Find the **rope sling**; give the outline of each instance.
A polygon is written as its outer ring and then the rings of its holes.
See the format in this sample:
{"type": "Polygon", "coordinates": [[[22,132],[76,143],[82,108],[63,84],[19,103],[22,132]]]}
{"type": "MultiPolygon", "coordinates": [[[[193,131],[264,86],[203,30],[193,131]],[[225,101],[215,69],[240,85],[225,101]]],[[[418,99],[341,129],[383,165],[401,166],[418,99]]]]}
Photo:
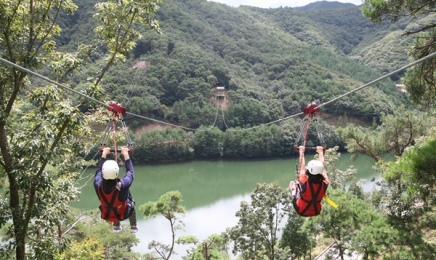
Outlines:
{"type": "Polygon", "coordinates": [[[114,153],[115,161],[119,162],[118,161],[118,153],[122,152],[117,146],[116,133],[116,129],[117,123],[120,123],[122,131],[123,131],[125,138],[127,144],[126,145],[129,151],[129,153],[133,153],[134,144],[131,139],[129,134],[128,129],[122,116],[126,113],[126,109],[120,104],[115,102],[111,102],[108,107],[108,111],[112,113],[104,132],[101,143],[100,152],[102,152],[103,148],[107,146],[107,144],[110,133],[112,133],[112,137],[113,147],[110,151],[114,153]]]}

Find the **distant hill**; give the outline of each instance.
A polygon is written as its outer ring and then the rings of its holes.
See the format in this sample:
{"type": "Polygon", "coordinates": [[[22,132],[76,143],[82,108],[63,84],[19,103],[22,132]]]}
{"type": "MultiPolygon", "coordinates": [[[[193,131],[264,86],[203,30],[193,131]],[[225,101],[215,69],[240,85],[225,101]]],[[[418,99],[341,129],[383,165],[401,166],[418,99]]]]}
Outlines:
{"type": "Polygon", "coordinates": [[[300,11],[318,10],[335,9],[339,9],[351,7],[355,7],[357,6],[351,3],[343,3],[335,1],[317,1],[319,2],[314,2],[302,7],[296,7],[293,9],[300,11]]]}
{"type": "MultiPolygon", "coordinates": [[[[127,64],[117,64],[110,72],[103,85],[114,100],[122,99],[124,93],[130,93],[130,104],[132,112],[194,127],[208,123],[204,119],[214,118],[216,112],[214,86],[224,86],[227,94],[226,125],[243,127],[261,124],[299,112],[309,101],[325,102],[381,76],[387,71],[407,65],[407,49],[410,39],[400,40],[399,32],[404,28],[386,23],[375,25],[365,18],[357,6],[335,2],[318,2],[299,9],[285,7],[268,9],[245,6],[236,8],[204,0],[165,0],[156,16],[160,23],[163,34],[159,36],[145,28],[138,28],[145,36],[137,42],[127,64]],[[130,70],[140,57],[144,60],[146,69],[130,70]]],[[[388,79],[341,99],[324,108],[332,115],[337,116],[346,114],[371,122],[372,118],[391,111],[400,104],[407,104],[404,94],[398,92],[393,81],[388,79]]],[[[83,37],[92,32],[92,19],[86,14],[92,0],[80,2],[79,14],[63,22],[67,25],[71,23],[69,34],[62,37],[65,48],[74,48],[74,37],[83,37]]],[[[103,53],[95,53],[97,65],[97,57],[105,58],[103,53]]],[[[85,79],[86,72],[76,76],[85,79]]],[[[393,80],[398,80],[401,75],[397,75],[393,80]]],[[[409,25],[408,21],[404,21],[404,26],[409,25]]]]}
{"type": "MultiPolygon", "coordinates": [[[[295,10],[291,10],[282,8],[259,11],[268,15],[287,32],[297,37],[302,41],[315,46],[321,46],[336,53],[345,55],[382,73],[386,73],[397,69],[408,63],[408,59],[407,50],[413,41],[413,37],[409,37],[401,36],[407,26],[412,26],[419,23],[424,19],[430,19],[436,15],[430,15],[426,17],[414,20],[407,18],[400,18],[399,23],[393,24],[386,21],[376,25],[363,16],[359,7],[352,4],[346,4],[335,2],[316,2],[328,6],[336,6],[342,8],[319,9],[315,9],[304,11],[298,11],[299,15],[295,16],[295,10]]],[[[396,81],[400,79],[401,74],[391,78],[396,81]]]]}

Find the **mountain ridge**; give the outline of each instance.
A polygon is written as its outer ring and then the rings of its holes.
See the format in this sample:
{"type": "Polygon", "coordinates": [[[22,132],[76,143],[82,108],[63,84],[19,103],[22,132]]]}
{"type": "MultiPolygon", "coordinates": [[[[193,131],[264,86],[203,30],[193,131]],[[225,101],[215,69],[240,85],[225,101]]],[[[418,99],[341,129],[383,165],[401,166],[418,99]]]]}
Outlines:
{"type": "Polygon", "coordinates": [[[356,7],[356,5],[351,3],[344,3],[336,1],[315,1],[317,2],[313,2],[301,7],[294,7],[295,10],[303,11],[314,10],[318,10],[335,9],[339,9],[352,7],[356,7]]]}
{"type": "MultiPolygon", "coordinates": [[[[374,25],[362,16],[358,7],[345,4],[322,2],[325,6],[342,6],[346,7],[301,11],[290,8],[267,9],[244,6],[236,8],[204,0],[188,0],[180,1],[168,0],[163,3],[155,16],[160,22],[163,34],[159,36],[145,28],[138,28],[145,35],[137,44],[126,65],[117,64],[105,81],[105,88],[115,100],[119,92],[134,92],[134,111],[146,116],[151,116],[196,128],[202,124],[199,116],[187,115],[191,113],[215,114],[215,108],[208,105],[214,96],[213,86],[225,86],[231,104],[226,110],[231,127],[242,127],[269,122],[288,115],[298,113],[309,101],[325,102],[384,74],[365,65],[367,54],[373,55],[371,47],[390,32],[398,30],[388,23],[374,25]],[[126,67],[133,66],[133,60],[143,57],[147,65],[145,72],[126,71],[126,67]],[[256,108],[245,111],[246,119],[241,119],[241,109],[248,105],[256,108]]],[[[393,107],[407,103],[404,95],[398,92],[393,81],[385,80],[329,105],[329,112],[338,116],[347,113],[370,121],[384,113],[392,112],[393,107]]],[[[391,66],[404,65],[404,60],[396,55],[397,62],[391,66]]],[[[384,60],[378,60],[379,68],[383,68],[384,60]]]]}

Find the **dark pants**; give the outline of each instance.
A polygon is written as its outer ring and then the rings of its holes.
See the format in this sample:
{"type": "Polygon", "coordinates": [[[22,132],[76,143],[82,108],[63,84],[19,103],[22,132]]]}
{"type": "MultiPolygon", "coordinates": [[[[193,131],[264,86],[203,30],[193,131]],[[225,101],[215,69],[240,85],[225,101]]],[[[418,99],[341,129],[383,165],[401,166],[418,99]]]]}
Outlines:
{"type": "MultiPolygon", "coordinates": [[[[126,212],[125,218],[123,219],[127,219],[128,217],[131,226],[136,226],[137,224],[136,214],[135,203],[133,200],[131,203],[128,203],[128,209],[126,212]]],[[[118,221],[113,223],[113,226],[120,226],[120,222],[118,221]]]]}

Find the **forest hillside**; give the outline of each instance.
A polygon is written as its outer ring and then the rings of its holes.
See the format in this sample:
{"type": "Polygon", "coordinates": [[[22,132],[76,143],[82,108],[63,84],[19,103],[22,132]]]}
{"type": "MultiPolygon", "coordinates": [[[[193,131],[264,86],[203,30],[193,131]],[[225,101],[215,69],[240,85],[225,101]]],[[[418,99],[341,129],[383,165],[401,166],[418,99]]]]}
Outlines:
{"type": "MultiPolygon", "coordinates": [[[[322,104],[408,64],[407,50],[413,39],[401,35],[405,28],[421,22],[402,17],[398,23],[383,22],[376,25],[363,16],[359,6],[334,2],[316,2],[301,8],[285,8],[266,9],[246,6],[234,7],[204,0],[168,1],[160,4],[155,16],[159,23],[162,34],[157,34],[146,27],[135,28],[144,35],[136,44],[125,63],[118,63],[111,67],[101,84],[108,99],[121,103],[132,113],[142,117],[127,116],[126,121],[134,134],[137,151],[135,159],[141,162],[196,158],[249,158],[289,156],[293,153],[289,148],[295,140],[299,130],[299,121],[292,118],[311,102],[322,104]],[[215,127],[227,138],[200,138],[184,132],[170,133],[141,133],[152,130],[173,128],[174,124],[186,129],[210,128],[215,127]],[[231,129],[248,129],[262,125],[273,127],[270,122],[280,122],[277,130],[264,127],[247,135],[225,131],[231,129]],[[263,152],[264,146],[270,146],[270,141],[264,140],[271,130],[280,137],[269,154],[263,152]],[[245,148],[229,148],[228,142],[238,144],[235,140],[244,140],[250,144],[245,148]],[[203,142],[210,142],[214,140],[228,140],[215,143],[213,151],[203,151],[203,142]],[[162,152],[162,144],[167,144],[169,138],[175,152],[162,152]],[[255,142],[261,140],[264,144],[255,149],[255,142]],[[292,119],[281,121],[288,116],[292,119]]],[[[392,113],[400,106],[411,106],[406,94],[395,87],[402,84],[402,71],[350,95],[345,96],[323,107],[322,126],[325,132],[327,146],[339,146],[344,150],[345,144],[338,136],[334,129],[335,125],[348,121],[365,127],[379,121],[382,115],[392,113]]],[[[59,39],[63,49],[74,50],[77,41],[92,37],[95,20],[87,14],[96,2],[88,0],[79,3],[79,8],[74,16],[65,16],[62,21],[68,29],[59,39]]],[[[77,89],[85,88],[86,80],[96,74],[104,61],[104,48],[92,53],[93,63],[85,69],[71,76],[72,86],[77,89]]],[[[310,146],[319,144],[316,132],[312,130],[309,135],[310,146]]]]}
{"type": "MultiPolygon", "coordinates": [[[[0,57],[0,161],[0,259],[169,259],[175,256],[174,244],[189,245],[182,259],[312,259],[327,251],[326,259],[345,259],[350,255],[363,259],[436,259],[435,243],[436,175],[436,138],[434,108],[436,101],[434,10],[431,1],[418,6],[405,2],[366,1],[363,7],[324,1],[301,8],[266,9],[244,6],[236,8],[203,0],[125,0],[101,2],[85,0],[76,4],[69,0],[26,1],[9,0],[0,2],[0,57]],[[220,213],[234,214],[238,223],[206,238],[191,236],[179,237],[186,211],[178,182],[167,173],[171,171],[205,194],[220,194],[231,179],[214,175],[215,166],[227,174],[243,176],[236,183],[247,184],[248,168],[238,166],[235,171],[227,172],[223,164],[242,159],[252,166],[271,158],[287,160],[282,170],[272,169],[287,179],[283,188],[277,179],[255,184],[248,200],[240,201],[238,210],[223,209],[220,213]],[[380,175],[372,191],[365,192],[354,168],[339,169],[338,160],[344,149],[354,158],[362,154],[380,175]],[[132,161],[138,171],[142,164],[165,163],[164,180],[160,186],[153,172],[142,182],[136,180],[134,197],[149,200],[135,207],[130,192],[134,175],[132,161]],[[167,225],[168,243],[157,241],[153,233],[137,227],[136,214],[149,218],[160,217],[167,225]],[[314,156],[322,162],[304,172],[304,148],[299,145],[317,146],[314,156]],[[288,178],[292,166],[287,163],[293,154],[299,170],[299,198],[288,178]],[[102,206],[87,212],[70,206],[82,199],[102,206]],[[132,249],[139,243],[139,234],[152,238],[144,255],[132,249]],[[323,105],[320,114],[307,113],[303,120],[302,111],[312,102],[323,105]],[[207,160],[213,163],[213,170],[195,169],[192,165],[207,160]],[[416,62],[407,72],[387,73],[409,63],[409,59],[416,62]],[[118,182],[120,160],[126,165],[126,176],[118,182]],[[173,161],[192,160],[184,171],[173,161]],[[109,171],[99,170],[110,157],[114,159],[109,171]],[[143,190],[155,193],[157,186],[164,187],[150,199],[143,190]],[[129,225],[115,223],[129,218],[129,225]],[[121,149],[119,158],[118,148],[127,144],[130,149],[121,149]],[[397,89],[403,82],[407,92],[397,89]],[[88,166],[94,166],[98,169],[87,172],[88,166]],[[83,191],[90,187],[90,197],[83,191]]],[[[196,221],[209,221],[209,217],[191,217],[196,221]]],[[[256,166],[263,176],[267,174],[263,167],[256,166]]]]}
{"type": "MultiPolygon", "coordinates": [[[[323,2],[311,4],[311,8],[288,8],[266,9],[244,6],[236,8],[204,0],[169,1],[162,3],[155,17],[161,23],[162,35],[156,35],[144,28],[137,28],[144,32],[144,37],[138,41],[127,63],[120,63],[112,69],[102,85],[113,100],[129,100],[128,107],[132,112],[193,128],[214,123],[215,86],[225,86],[227,100],[232,104],[226,110],[227,127],[245,127],[272,121],[301,111],[302,107],[313,101],[322,103],[407,64],[407,47],[411,40],[401,35],[402,26],[412,25],[407,20],[401,25],[385,22],[376,26],[363,16],[358,6],[333,2],[323,2]],[[253,114],[241,115],[238,106],[250,106],[253,114]],[[188,113],[195,110],[204,115],[199,117],[188,113]],[[247,122],[241,118],[255,118],[254,122],[247,122]],[[258,109],[264,112],[259,116],[258,109]]],[[[401,73],[324,107],[330,114],[354,116],[369,122],[383,113],[391,111],[401,104],[407,104],[407,99],[396,90],[395,83],[401,83],[401,73]]],[[[85,14],[93,5],[93,1],[81,1],[79,10],[74,17],[67,17],[64,21],[69,29],[62,36],[61,42],[66,49],[73,49],[76,41],[92,34],[93,19],[85,14]]],[[[91,67],[74,76],[79,88],[83,78],[94,73],[91,67]]],[[[219,120],[218,125],[221,129],[226,129],[225,123],[219,120]]],[[[138,126],[151,122],[133,123],[138,126]]],[[[96,67],[99,56],[95,53],[96,67]]]]}

